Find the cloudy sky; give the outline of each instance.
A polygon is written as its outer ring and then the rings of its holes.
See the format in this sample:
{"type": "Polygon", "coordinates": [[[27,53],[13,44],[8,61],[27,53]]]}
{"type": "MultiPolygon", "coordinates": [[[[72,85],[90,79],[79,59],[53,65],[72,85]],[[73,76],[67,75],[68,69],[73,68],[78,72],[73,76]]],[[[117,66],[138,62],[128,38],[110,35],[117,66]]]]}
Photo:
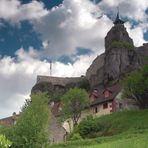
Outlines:
{"type": "Polygon", "coordinates": [[[50,61],[52,61],[52,76],[77,76],[84,75],[86,70],[89,66],[95,57],[104,51],[104,38],[113,25],[112,21],[116,18],[117,8],[119,6],[121,18],[126,21],[125,25],[131,37],[133,38],[135,46],[141,46],[143,43],[148,41],[148,4],[147,0],[127,0],[129,1],[121,0],[0,0],[0,119],[9,116],[14,112],[18,113],[25,99],[29,98],[30,91],[33,85],[35,84],[37,75],[50,75],[50,61]]]}

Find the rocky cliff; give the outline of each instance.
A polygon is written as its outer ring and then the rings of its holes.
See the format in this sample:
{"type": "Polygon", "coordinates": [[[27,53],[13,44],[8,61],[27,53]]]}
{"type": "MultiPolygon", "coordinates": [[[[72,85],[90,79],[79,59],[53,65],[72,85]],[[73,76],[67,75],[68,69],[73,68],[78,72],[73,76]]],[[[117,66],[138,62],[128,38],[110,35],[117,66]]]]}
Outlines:
{"type": "Polygon", "coordinates": [[[104,67],[105,59],[105,55],[104,53],[99,56],[97,57],[96,58],[87,70],[86,75],[86,77],[89,81],[91,88],[97,87],[99,85],[103,83],[104,75],[104,67]]]}
{"type": "Polygon", "coordinates": [[[110,30],[105,38],[105,56],[104,75],[104,83],[106,83],[113,80],[118,80],[127,73],[135,69],[139,68],[141,64],[140,59],[138,55],[135,50],[132,39],[129,36],[124,25],[120,24],[117,24],[110,30]]]}
{"type": "Polygon", "coordinates": [[[131,71],[140,67],[144,62],[144,55],[148,55],[147,51],[148,49],[146,45],[146,44],[143,46],[138,48],[138,49],[134,47],[133,42],[133,41],[129,36],[127,31],[123,24],[115,24],[107,34],[105,38],[105,53],[104,53],[96,58],[89,68],[86,73],[86,76],[89,81],[92,88],[98,87],[100,84],[107,85],[110,83],[114,83],[119,81],[124,75],[131,71]]]}
{"type": "Polygon", "coordinates": [[[144,64],[148,64],[148,57],[146,57],[146,55],[148,56],[148,44],[144,44],[143,46],[137,48],[133,46],[133,41],[129,36],[124,25],[124,23],[118,23],[118,19],[117,21],[111,29],[107,34],[105,38],[105,53],[102,54],[95,59],[88,69],[86,73],[86,77],[68,78],[53,77],[43,76],[38,76],[36,85],[33,87],[32,92],[41,91],[47,91],[51,93],[55,92],[58,93],[63,93],[71,87],[80,86],[84,80],[87,81],[88,79],[89,84],[85,82],[85,86],[86,84],[90,85],[92,89],[93,89],[101,85],[107,85],[110,83],[116,82],[118,81],[125,75],[129,72],[140,67],[144,64]]]}

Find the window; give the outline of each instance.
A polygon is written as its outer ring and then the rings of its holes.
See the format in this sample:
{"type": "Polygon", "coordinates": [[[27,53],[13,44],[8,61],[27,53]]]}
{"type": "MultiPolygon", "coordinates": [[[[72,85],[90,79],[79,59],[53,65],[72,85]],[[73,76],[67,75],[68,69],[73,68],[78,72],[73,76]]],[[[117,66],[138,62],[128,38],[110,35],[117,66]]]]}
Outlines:
{"type": "Polygon", "coordinates": [[[103,105],[103,109],[109,108],[108,107],[108,103],[104,103],[103,105]]]}
{"type": "Polygon", "coordinates": [[[98,111],[98,108],[96,106],[95,108],[95,113],[99,112],[98,111]]]}
{"type": "Polygon", "coordinates": [[[105,98],[109,97],[111,94],[111,92],[109,90],[105,90],[104,95],[105,98]]]}
{"type": "Polygon", "coordinates": [[[123,109],[123,104],[121,103],[119,103],[119,109],[123,109]]]}

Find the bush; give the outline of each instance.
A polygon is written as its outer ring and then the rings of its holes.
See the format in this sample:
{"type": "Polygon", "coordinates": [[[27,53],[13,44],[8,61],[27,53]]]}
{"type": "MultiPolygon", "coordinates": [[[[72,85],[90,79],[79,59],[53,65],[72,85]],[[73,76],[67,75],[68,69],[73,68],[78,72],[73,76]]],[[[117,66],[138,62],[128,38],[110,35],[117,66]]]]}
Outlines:
{"type": "Polygon", "coordinates": [[[131,44],[127,42],[119,41],[113,41],[112,43],[112,47],[117,48],[126,48],[132,50],[134,49],[134,46],[131,44]]]}
{"type": "Polygon", "coordinates": [[[77,128],[77,130],[83,138],[86,137],[96,137],[96,133],[100,131],[103,127],[97,120],[97,118],[94,118],[90,116],[81,121],[77,128]]]}
{"type": "Polygon", "coordinates": [[[78,133],[74,133],[70,139],[71,140],[82,140],[82,138],[80,134],[78,133]]]}
{"type": "Polygon", "coordinates": [[[12,142],[9,141],[4,135],[0,135],[0,148],[7,148],[11,146],[12,142]]]}
{"type": "Polygon", "coordinates": [[[123,82],[123,93],[122,97],[125,98],[129,98],[135,100],[137,104],[138,104],[141,109],[143,109],[148,108],[148,65],[145,65],[142,69],[131,72],[128,76],[128,77],[125,78],[123,82]]]}

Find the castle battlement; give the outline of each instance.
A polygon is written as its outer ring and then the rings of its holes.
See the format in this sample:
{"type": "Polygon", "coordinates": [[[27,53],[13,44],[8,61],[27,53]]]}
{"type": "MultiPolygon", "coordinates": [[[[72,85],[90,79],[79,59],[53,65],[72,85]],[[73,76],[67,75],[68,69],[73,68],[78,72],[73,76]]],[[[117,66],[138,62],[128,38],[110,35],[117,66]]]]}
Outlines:
{"type": "Polygon", "coordinates": [[[36,81],[37,84],[43,82],[48,82],[53,84],[51,85],[55,85],[66,86],[67,84],[74,83],[78,83],[82,81],[82,80],[86,78],[82,76],[83,77],[58,77],[48,76],[44,76],[38,75],[37,78],[37,83],[36,81]]]}

